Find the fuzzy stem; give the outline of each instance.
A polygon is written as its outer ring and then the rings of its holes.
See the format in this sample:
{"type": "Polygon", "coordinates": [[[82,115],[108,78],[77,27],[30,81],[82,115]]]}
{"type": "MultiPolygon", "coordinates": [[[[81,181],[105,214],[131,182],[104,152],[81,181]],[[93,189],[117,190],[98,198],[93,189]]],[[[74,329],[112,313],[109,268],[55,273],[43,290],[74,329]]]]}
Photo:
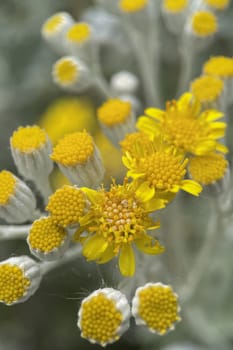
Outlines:
{"type": "Polygon", "coordinates": [[[20,239],[24,239],[26,238],[31,227],[31,225],[1,225],[0,228],[0,241],[3,240],[20,239]]]}

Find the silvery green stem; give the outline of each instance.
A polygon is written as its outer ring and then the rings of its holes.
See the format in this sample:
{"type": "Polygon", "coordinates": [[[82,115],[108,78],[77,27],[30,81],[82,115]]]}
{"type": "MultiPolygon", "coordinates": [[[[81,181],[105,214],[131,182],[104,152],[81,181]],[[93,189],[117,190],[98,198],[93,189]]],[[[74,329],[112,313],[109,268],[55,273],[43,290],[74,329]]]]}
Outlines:
{"type": "Polygon", "coordinates": [[[79,246],[76,246],[67,250],[63,257],[58,260],[49,262],[41,262],[40,264],[42,276],[57,268],[75,259],[80,257],[82,252],[82,246],[78,245],[79,246]]]}
{"type": "Polygon", "coordinates": [[[20,239],[24,239],[26,238],[31,227],[30,223],[29,225],[0,225],[0,241],[3,240],[20,239]]]}

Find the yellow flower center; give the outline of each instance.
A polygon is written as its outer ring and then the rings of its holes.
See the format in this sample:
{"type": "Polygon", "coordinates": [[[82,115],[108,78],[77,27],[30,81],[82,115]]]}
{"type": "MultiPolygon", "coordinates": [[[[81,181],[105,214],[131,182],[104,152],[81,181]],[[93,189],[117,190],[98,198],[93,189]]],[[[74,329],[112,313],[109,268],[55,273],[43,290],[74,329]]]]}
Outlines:
{"type": "Polygon", "coordinates": [[[214,8],[214,9],[221,10],[225,9],[229,4],[230,2],[230,0],[205,0],[205,3],[210,6],[214,8]]]}
{"type": "Polygon", "coordinates": [[[62,14],[56,14],[48,19],[45,23],[42,28],[42,31],[46,33],[51,34],[57,31],[57,30],[63,22],[64,19],[62,14]]]}
{"type": "Polygon", "coordinates": [[[122,321],[122,316],[121,312],[117,309],[114,301],[109,299],[102,292],[88,300],[83,303],[82,307],[81,328],[83,337],[97,341],[99,343],[104,343],[115,340],[120,339],[117,333],[122,321]]]}
{"type": "Polygon", "coordinates": [[[208,133],[204,125],[201,124],[197,119],[191,118],[183,118],[178,116],[175,118],[164,118],[162,125],[162,130],[164,131],[164,135],[168,143],[172,145],[185,152],[192,152],[195,148],[199,141],[208,136],[208,133]]]}
{"type": "Polygon", "coordinates": [[[193,179],[204,185],[208,185],[217,181],[223,178],[225,174],[226,170],[228,166],[228,162],[227,161],[222,154],[214,153],[213,153],[203,156],[194,157],[190,159],[189,166],[189,171],[193,179]]]}
{"type": "Polygon", "coordinates": [[[106,102],[98,109],[97,114],[99,121],[103,124],[109,127],[112,127],[123,123],[130,117],[131,113],[131,104],[128,102],[123,101],[119,99],[111,99],[106,102]]]}
{"type": "Polygon", "coordinates": [[[187,161],[182,162],[182,158],[178,156],[174,156],[174,155],[159,151],[143,159],[142,157],[139,161],[139,166],[140,172],[145,174],[145,180],[149,182],[149,185],[160,191],[161,190],[170,190],[174,185],[179,185],[184,176],[186,172],[185,168],[187,161]]]}
{"type": "Polygon", "coordinates": [[[125,153],[127,152],[133,156],[136,155],[137,154],[137,150],[135,150],[135,146],[136,147],[138,143],[140,148],[142,144],[143,145],[143,149],[146,149],[148,142],[149,144],[151,143],[148,137],[145,133],[141,132],[136,132],[126,135],[126,136],[124,140],[120,142],[121,148],[123,153],[125,153]]]}
{"type": "Polygon", "coordinates": [[[207,11],[199,11],[194,14],[192,18],[192,28],[194,33],[198,36],[203,37],[208,36],[214,34],[217,30],[218,25],[216,16],[212,13],[207,11]]]}
{"type": "Polygon", "coordinates": [[[173,325],[175,322],[180,320],[180,317],[178,315],[179,307],[178,309],[177,297],[173,291],[170,286],[156,285],[150,285],[145,288],[139,292],[138,296],[139,300],[138,313],[142,319],[150,329],[162,335],[166,333],[173,325]]]}
{"type": "Polygon", "coordinates": [[[140,11],[146,7],[148,3],[148,0],[120,0],[119,2],[119,6],[122,11],[127,12],[135,12],[140,11]]]}
{"type": "Polygon", "coordinates": [[[169,12],[178,12],[182,11],[186,8],[188,4],[188,0],[164,0],[163,3],[164,8],[169,12]]]}
{"type": "Polygon", "coordinates": [[[11,146],[19,151],[23,153],[31,153],[35,151],[36,150],[38,150],[44,146],[47,140],[45,131],[40,128],[41,127],[34,125],[36,126],[33,126],[19,127],[13,134],[11,138],[11,146]]]}
{"type": "Polygon", "coordinates": [[[54,67],[54,71],[53,71],[55,79],[60,83],[63,84],[68,84],[73,83],[75,82],[77,78],[79,73],[79,69],[76,62],[70,58],[65,57],[57,61],[54,67]]]}
{"type": "Polygon", "coordinates": [[[65,166],[76,166],[81,164],[85,164],[93,154],[94,150],[94,145],[92,137],[88,133],[84,131],[85,132],[79,132],[67,135],[62,139],[58,143],[53,150],[51,157],[51,159],[65,166]]]}
{"type": "Polygon", "coordinates": [[[95,232],[105,238],[108,243],[113,244],[114,252],[117,254],[122,244],[129,243],[138,238],[142,238],[151,222],[139,202],[135,195],[135,191],[132,189],[128,189],[124,186],[118,185],[112,185],[109,192],[102,191],[100,199],[91,209],[93,212],[93,226],[88,227],[88,232],[95,232]]]}
{"type": "Polygon", "coordinates": [[[62,187],[64,188],[59,189],[51,196],[50,196],[48,204],[46,208],[50,213],[51,217],[55,224],[60,225],[58,226],[66,227],[73,224],[78,224],[80,216],[84,213],[85,205],[86,203],[84,195],[82,191],[75,187],[66,185],[62,187]]]}
{"type": "Polygon", "coordinates": [[[214,101],[220,96],[223,91],[224,85],[222,80],[216,77],[212,76],[201,76],[201,77],[194,80],[191,84],[191,90],[195,97],[201,102],[209,102],[214,101]]]}
{"type": "Polygon", "coordinates": [[[56,248],[58,248],[62,245],[67,234],[65,230],[61,227],[58,226],[54,224],[53,220],[49,217],[45,218],[42,218],[38,220],[35,221],[32,226],[28,237],[31,248],[38,250],[45,253],[49,253],[50,252],[56,248]]]}
{"type": "Polygon", "coordinates": [[[4,265],[0,265],[0,301],[4,302],[4,303],[9,305],[23,297],[27,290],[30,285],[30,281],[29,279],[24,277],[24,273],[21,268],[15,265],[7,264],[2,264],[4,265]]]}
{"type": "Polygon", "coordinates": [[[14,195],[16,186],[16,178],[9,172],[5,170],[4,170],[0,172],[0,205],[6,205],[9,201],[12,195],[14,195]]]}
{"type": "Polygon", "coordinates": [[[223,78],[232,77],[233,75],[233,59],[230,57],[218,56],[214,56],[216,57],[211,57],[205,64],[203,68],[204,73],[210,75],[218,76],[223,78]]]}
{"type": "Polygon", "coordinates": [[[90,27],[87,23],[81,22],[83,23],[77,23],[72,26],[71,26],[66,35],[68,40],[75,43],[82,43],[89,39],[91,35],[91,31],[90,27]]]}

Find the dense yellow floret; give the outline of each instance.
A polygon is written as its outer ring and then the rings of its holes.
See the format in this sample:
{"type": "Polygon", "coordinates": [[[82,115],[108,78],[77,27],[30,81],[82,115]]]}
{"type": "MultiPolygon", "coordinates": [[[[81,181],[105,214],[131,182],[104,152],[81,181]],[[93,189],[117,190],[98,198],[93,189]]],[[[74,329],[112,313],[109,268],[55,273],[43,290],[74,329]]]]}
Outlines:
{"type": "Polygon", "coordinates": [[[30,280],[24,276],[24,271],[23,273],[22,269],[15,265],[7,264],[3,264],[1,265],[0,266],[0,301],[4,302],[6,304],[12,304],[12,303],[17,301],[22,297],[23,297],[27,290],[30,285],[30,280]]]}
{"type": "Polygon", "coordinates": [[[38,150],[44,146],[47,140],[46,134],[45,131],[38,126],[34,125],[34,126],[19,127],[13,134],[10,141],[11,141],[11,146],[15,149],[23,153],[31,153],[35,151],[36,150],[38,150]]]}
{"type": "Polygon", "coordinates": [[[163,3],[164,8],[169,12],[173,12],[176,13],[182,11],[186,8],[188,4],[188,0],[164,0],[163,3]]]}
{"type": "Polygon", "coordinates": [[[178,313],[179,309],[177,299],[177,297],[170,286],[165,286],[159,284],[155,285],[149,285],[138,293],[138,313],[141,318],[146,324],[149,329],[163,336],[168,330],[172,328],[175,322],[180,320],[178,313]]]}
{"type": "Polygon", "coordinates": [[[60,247],[63,243],[67,235],[66,231],[62,227],[56,226],[50,216],[46,218],[42,218],[37,220],[33,223],[28,237],[29,243],[32,249],[38,250],[44,253],[48,253],[55,249],[60,247]]]}
{"type": "Polygon", "coordinates": [[[204,64],[203,69],[204,73],[207,74],[215,76],[218,76],[222,78],[228,78],[233,76],[233,58],[231,57],[219,56],[216,56],[212,57],[204,64]]]}
{"type": "Polygon", "coordinates": [[[118,330],[122,322],[122,313],[117,309],[114,301],[109,299],[106,295],[101,293],[85,301],[82,305],[82,314],[80,322],[80,327],[82,332],[82,336],[91,340],[104,344],[119,339],[118,330]]]}
{"type": "Polygon", "coordinates": [[[110,99],[104,103],[98,110],[97,112],[98,120],[104,125],[110,127],[124,123],[130,116],[131,114],[131,105],[129,102],[123,101],[119,99],[110,99]]]}
{"type": "Polygon", "coordinates": [[[48,210],[54,223],[60,226],[65,227],[74,224],[78,224],[80,217],[84,212],[85,206],[86,206],[86,202],[84,194],[81,190],[73,186],[64,185],[61,189],[58,189],[53,195],[49,197],[49,201],[46,210],[48,210]]]}
{"type": "Polygon", "coordinates": [[[140,11],[146,7],[148,3],[148,0],[120,0],[119,2],[119,6],[122,11],[127,12],[135,12],[140,11]]]}
{"type": "Polygon", "coordinates": [[[62,139],[58,143],[54,148],[51,157],[51,159],[65,166],[76,166],[81,164],[85,164],[94,153],[94,146],[93,139],[86,131],[74,133],[67,135],[62,139]]]}
{"type": "Polygon", "coordinates": [[[69,58],[65,57],[56,62],[54,66],[54,70],[53,71],[54,77],[57,81],[58,82],[62,84],[70,84],[75,82],[78,77],[79,73],[79,68],[74,60],[73,60],[69,58]]]}
{"type": "Polygon", "coordinates": [[[84,22],[79,22],[81,23],[76,23],[70,27],[68,31],[67,32],[66,36],[69,41],[76,43],[82,43],[89,39],[91,35],[91,30],[89,24],[84,22]]]}
{"type": "Polygon", "coordinates": [[[203,156],[196,157],[192,157],[190,160],[189,165],[189,171],[192,178],[200,183],[204,185],[208,185],[214,183],[219,180],[223,178],[226,172],[228,166],[228,162],[227,161],[222,154],[216,153],[211,153],[211,154],[203,156]]]}
{"type": "Polygon", "coordinates": [[[221,10],[225,9],[229,4],[230,2],[230,0],[205,0],[205,3],[210,6],[214,8],[214,9],[221,10]]]}
{"type": "Polygon", "coordinates": [[[12,195],[14,195],[16,186],[16,179],[11,172],[4,170],[0,172],[0,205],[6,205],[9,201],[12,195]]]}
{"type": "Polygon", "coordinates": [[[64,21],[63,14],[57,14],[52,16],[43,24],[42,31],[46,33],[51,34],[57,30],[63,22],[64,21]]]}
{"type": "Polygon", "coordinates": [[[212,76],[204,75],[194,80],[191,84],[191,90],[194,95],[199,101],[203,103],[206,102],[211,102],[216,100],[222,93],[224,88],[224,84],[222,80],[216,77],[212,76]]]}
{"type": "Polygon", "coordinates": [[[193,32],[198,36],[203,37],[208,36],[213,34],[217,31],[218,27],[217,19],[215,15],[211,12],[207,11],[200,11],[193,14],[191,23],[193,32]]]}

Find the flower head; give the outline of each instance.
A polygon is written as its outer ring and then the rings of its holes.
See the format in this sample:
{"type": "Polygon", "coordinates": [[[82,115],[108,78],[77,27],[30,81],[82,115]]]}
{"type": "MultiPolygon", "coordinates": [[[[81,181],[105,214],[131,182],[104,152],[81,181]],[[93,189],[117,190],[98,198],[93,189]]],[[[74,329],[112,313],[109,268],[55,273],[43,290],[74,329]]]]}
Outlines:
{"type": "Polygon", "coordinates": [[[233,77],[233,59],[232,57],[218,56],[213,56],[204,64],[203,68],[203,72],[208,75],[217,76],[221,78],[229,78],[233,77]]]}
{"type": "Polygon", "coordinates": [[[42,129],[38,126],[34,125],[34,126],[19,127],[13,134],[11,138],[11,147],[19,152],[24,153],[32,153],[40,149],[46,144],[47,140],[47,136],[44,130],[42,129]]]}
{"type": "Polygon", "coordinates": [[[198,11],[193,14],[191,20],[191,25],[192,31],[196,36],[201,37],[206,37],[212,35],[217,31],[218,27],[217,19],[215,15],[211,12],[209,11],[198,11]]]}
{"type": "Polygon", "coordinates": [[[130,308],[126,297],[119,291],[109,288],[104,288],[95,291],[83,300],[78,315],[79,317],[78,322],[78,326],[81,330],[81,336],[87,339],[92,343],[97,343],[103,346],[105,346],[118,340],[122,334],[126,331],[129,326],[130,308]]]}
{"type": "Polygon", "coordinates": [[[0,217],[9,223],[22,223],[28,220],[30,220],[34,213],[36,206],[36,201],[34,196],[32,192],[28,186],[22,181],[10,172],[5,170],[0,172],[0,217]]]}
{"type": "Polygon", "coordinates": [[[104,170],[99,152],[96,146],[95,146],[93,138],[85,131],[81,132],[78,132],[66,135],[58,143],[54,148],[51,157],[51,159],[58,163],[61,170],[67,177],[71,182],[75,183],[80,186],[94,186],[99,185],[103,178],[104,170]]]}
{"type": "Polygon", "coordinates": [[[46,210],[49,211],[51,217],[55,224],[64,227],[75,225],[77,225],[80,217],[84,214],[85,206],[86,208],[86,203],[85,194],[79,189],[77,187],[65,185],[61,188],[57,190],[54,194],[49,197],[48,206],[47,204],[46,210]]]}
{"type": "Polygon", "coordinates": [[[211,151],[218,150],[222,152],[227,152],[226,147],[217,142],[217,139],[222,138],[225,134],[226,123],[215,121],[223,117],[222,113],[216,110],[206,110],[200,114],[200,102],[194,98],[192,94],[186,93],[177,101],[174,100],[167,103],[165,111],[153,108],[149,108],[144,112],[150,117],[140,117],[137,125],[139,129],[152,135],[163,135],[165,142],[173,146],[183,153],[190,154],[201,155],[209,153],[211,151]]]}
{"type": "Polygon", "coordinates": [[[223,10],[229,5],[230,1],[231,0],[204,0],[204,1],[206,4],[214,9],[219,10],[223,10]]]}
{"type": "Polygon", "coordinates": [[[147,230],[157,229],[160,223],[152,221],[148,214],[151,212],[164,206],[164,201],[157,199],[145,202],[144,194],[138,194],[134,185],[126,181],[121,185],[117,185],[113,183],[109,191],[102,189],[95,191],[84,188],[83,191],[85,191],[91,203],[89,211],[84,217],[80,219],[80,228],[75,235],[75,240],[80,240],[83,245],[83,255],[89,260],[94,260],[98,263],[106,263],[119,254],[119,265],[121,273],[125,276],[132,276],[135,271],[135,259],[132,245],[147,254],[157,254],[163,252],[163,247],[161,247],[158,241],[151,236],[147,234],[147,230]],[[85,230],[85,235],[80,234],[85,230]]]}
{"type": "Polygon", "coordinates": [[[163,8],[168,12],[174,13],[178,13],[186,9],[188,5],[188,0],[163,0],[163,8]]]}
{"type": "Polygon", "coordinates": [[[164,194],[172,194],[177,192],[182,189],[194,195],[199,195],[201,190],[201,186],[195,182],[184,179],[186,172],[186,167],[189,159],[184,159],[183,155],[178,154],[174,147],[164,144],[160,138],[150,142],[147,141],[146,148],[143,147],[145,143],[137,143],[136,147],[133,152],[133,157],[128,152],[123,158],[123,162],[129,169],[127,176],[131,177],[136,180],[140,185],[138,191],[141,191],[149,199],[153,198],[156,195],[161,196],[164,194]]]}
{"type": "Polygon", "coordinates": [[[20,257],[16,257],[10,258],[4,261],[0,262],[0,302],[1,302],[7,305],[10,305],[18,303],[23,302],[29,298],[38,288],[40,284],[41,279],[41,275],[39,265],[35,261],[25,255],[20,257]]]}
{"type": "Polygon", "coordinates": [[[223,93],[224,85],[223,81],[217,77],[205,75],[203,75],[191,82],[191,90],[194,96],[202,103],[210,103],[216,101],[221,95],[223,93]]]}
{"type": "Polygon", "coordinates": [[[88,23],[84,22],[80,22],[72,25],[68,30],[66,34],[66,37],[68,41],[73,43],[76,44],[81,44],[86,42],[91,36],[91,29],[88,23]]]}
{"type": "Polygon", "coordinates": [[[137,289],[134,297],[132,303],[132,312],[138,325],[143,325],[147,326],[150,331],[157,334],[162,335],[166,334],[170,330],[174,330],[174,324],[178,321],[180,321],[179,313],[180,309],[178,303],[178,296],[174,292],[170,286],[159,283],[147,283],[147,284],[137,289]]]}
{"type": "Polygon", "coordinates": [[[119,0],[119,6],[121,10],[122,11],[128,13],[132,13],[137,12],[142,10],[147,6],[148,2],[148,0],[119,0]]]}
{"type": "Polygon", "coordinates": [[[192,178],[197,181],[203,185],[207,185],[212,184],[219,180],[223,178],[226,172],[228,165],[227,161],[223,155],[215,152],[202,156],[191,157],[189,164],[189,172],[192,178]]]}
{"type": "Polygon", "coordinates": [[[33,254],[42,260],[51,260],[56,259],[63,255],[68,246],[69,242],[69,238],[67,232],[61,227],[55,224],[51,217],[44,217],[33,222],[27,240],[30,249],[33,254]]]}

